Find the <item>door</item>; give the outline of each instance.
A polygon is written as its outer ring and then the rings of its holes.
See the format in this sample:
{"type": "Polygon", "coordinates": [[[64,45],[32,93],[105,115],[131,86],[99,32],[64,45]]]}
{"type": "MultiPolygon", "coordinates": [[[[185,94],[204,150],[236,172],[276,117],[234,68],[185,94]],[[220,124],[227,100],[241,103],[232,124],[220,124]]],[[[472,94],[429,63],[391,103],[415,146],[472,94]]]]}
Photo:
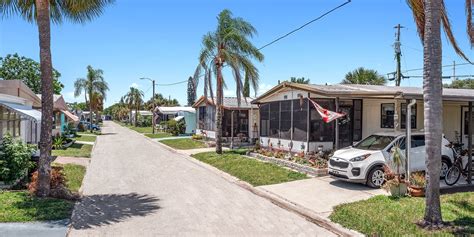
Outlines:
{"type": "MultiPolygon", "coordinates": [[[[464,148],[467,149],[468,138],[469,122],[469,114],[468,107],[462,107],[462,116],[461,133],[460,135],[461,139],[461,143],[463,143],[464,144],[464,148]]],[[[473,110],[472,114],[473,122],[474,120],[474,112],[473,110]]],[[[474,132],[473,135],[472,139],[474,139],[474,132]]],[[[474,142],[473,143],[474,145],[474,142]]]]}
{"type": "Polygon", "coordinates": [[[345,147],[353,145],[353,124],[352,119],[353,115],[352,111],[353,109],[352,105],[341,105],[340,104],[338,113],[339,112],[347,114],[348,115],[341,119],[338,119],[339,125],[339,147],[345,147]]]}

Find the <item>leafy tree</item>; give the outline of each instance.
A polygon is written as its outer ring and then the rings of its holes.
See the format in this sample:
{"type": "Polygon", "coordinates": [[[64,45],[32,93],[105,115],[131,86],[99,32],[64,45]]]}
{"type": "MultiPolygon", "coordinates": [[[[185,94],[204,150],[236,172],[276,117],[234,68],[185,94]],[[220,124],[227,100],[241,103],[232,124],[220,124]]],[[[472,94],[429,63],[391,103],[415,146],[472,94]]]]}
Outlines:
{"type": "MultiPolygon", "coordinates": [[[[75,81],[74,85],[75,89],[74,94],[77,97],[81,95],[84,90],[84,97],[85,95],[86,105],[88,102],[90,114],[90,122],[93,122],[92,114],[94,107],[92,106],[97,106],[99,102],[98,103],[99,97],[101,101],[106,98],[106,92],[109,90],[108,85],[103,76],[103,70],[99,69],[94,69],[90,64],[87,68],[87,74],[86,78],[79,78],[75,81]],[[89,101],[87,100],[89,97],[89,101]]],[[[90,128],[92,133],[92,125],[90,128]]]]}
{"type": "Polygon", "coordinates": [[[231,11],[227,10],[223,10],[218,16],[218,23],[216,31],[207,33],[202,39],[203,48],[200,53],[198,65],[194,75],[195,80],[204,70],[205,75],[204,79],[205,83],[205,97],[209,88],[212,98],[212,85],[211,80],[214,76],[216,80],[216,108],[217,112],[216,127],[216,153],[222,154],[222,132],[223,102],[223,89],[225,85],[222,69],[225,63],[233,73],[236,86],[236,92],[239,103],[243,94],[242,73],[244,73],[244,77],[248,79],[255,91],[257,91],[259,78],[258,69],[253,65],[252,58],[260,62],[264,59],[263,54],[248,40],[256,34],[256,30],[250,23],[239,17],[233,17],[231,11]]]}
{"type": "Polygon", "coordinates": [[[474,79],[470,78],[466,79],[458,80],[454,80],[449,84],[445,84],[443,85],[445,88],[449,88],[466,89],[474,89],[474,79]]]}
{"type": "Polygon", "coordinates": [[[304,84],[308,84],[310,83],[310,79],[309,78],[307,79],[304,77],[295,78],[297,77],[291,77],[290,80],[290,82],[295,83],[304,84]]]}
{"type": "MultiPolygon", "coordinates": [[[[16,54],[7,54],[5,58],[0,57],[0,78],[3,78],[5,80],[21,80],[36,94],[41,94],[41,75],[40,64],[32,59],[21,56],[15,53],[16,54]]],[[[60,94],[64,86],[59,80],[61,74],[57,70],[53,68],[53,90],[55,94],[60,94]]]]}
{"type": "MultiPolygon", "coordinates": [[[[442,133],[443,129],[442,113],[443,109],[442,92],[443,88],[442,81],[442,54],[441,25],[442,25],[447,37],[457,54],[469,61],[458,45],[452,32],[448,15],[443,0],[408,0],[407,2],[411,9],[423,47],[424,70],[423,75],[423,87],[425,143],[427,175],[425,207],[425,212],[422,225],[429,228],[439,228],[443,223],[440,202],[440,189],[439,182],[441,162],[442,133]]],[[[471,45],[474,45],[474,29],[472,25],[472,1],[467,0],[465,5],[467,16],[467,30],[471,45]]]]}
{"type": "Polygon", "coordinates": [[[162,94],[158,93],[156,93],[154,98],[154,102],[153,104],[153,99],[149,99],[145,104],[145,108],[148,110],[152,111],[154,110],[154,106],[180,106],[180,105],[177,99],[175,99],[165,98],[162,94]]]}
{"type": "Polygon", "coordinates": [[[187,92],[187,98],[188,106],[189,106],[193,105],[196,100],[196,89],[197,87],[194,82],[193,77],[189,77],[187,87],[188,85],[187,92]]]}
{"type": "Polygon", "coordinates": [[[135,115],[134,126],[137,126],[138,116],[138,112],[140,109],[143,103],[143,99],[144,95],[143,91],[140,90],[134,87],[131,87],[129,92],[125,95],[125,100],[128,105],[128,108],[130,112],[129,122],[131,123],[132,114],[132,110],[135,109],[135,115]]]}
{"type": "Polygon", "coordinates": [[[72,103],[67,103],[68,107],[71,111],[83,111],[87,110],[88,106],[88,104],[84,102],[74,102],[72,103]]]}
{"type": "Polygon", "coordinates": [[[378,74],[378,72],[374,70],[368,69],[362,68],[364,67],[360,67],[348,73],[345,75],[345,79],[340,83],[345,84],[355,84],[376,85],[385,85],[387,80],[386,79],[386,78],[378,74]]]}
{"type": "Polygon", "coordinates": [[[101,15],[103,8],[115,0],[25,0],[21,1],[17,0],[0,0],[0,14],[2,17],[14,15],[19,15],[29,22],[33,22],[37,23],[39,36],[40,60],[41,82],[42,106],[41,134],[39,146],[40,150],[40,156],[38,166],[38,185],[36,195],[42,197],[48,196],[50,193],[51,151],[52,147],[53,101],[53,74],[51,48],[51,21],[59,24],[65,19],[69,20],[73,22],[83,23],[101,15]]]}

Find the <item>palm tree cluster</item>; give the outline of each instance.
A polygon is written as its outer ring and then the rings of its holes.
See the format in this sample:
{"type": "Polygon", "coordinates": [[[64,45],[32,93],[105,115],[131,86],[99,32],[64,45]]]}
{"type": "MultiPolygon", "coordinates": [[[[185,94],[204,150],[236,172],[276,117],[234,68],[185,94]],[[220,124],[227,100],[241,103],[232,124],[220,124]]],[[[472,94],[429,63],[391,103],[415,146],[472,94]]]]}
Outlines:
{"type": "Polygon", "coordinates": [[[87,68],[87,73],[86,78],[79,78],[75,81],[74,86],[75,89],[74,94],[77,97],[81,95],[84,92],[85,101],[89,108],[90,114],[90,122],[93,122],[93,111],[96,115],[96,121],[99,121],[99,112],[103,110],[103,102],[106,97],[106,93],[109,89],[108,84],[105,80],[103,74],[103,70],[99,69],[94,69],[90,64],[87,68]]]}
{"type": "Polygon", "coordinates": [[[216,96],[215,103],[217,112],[216,127],[216,152],[222,154],[222,127],[223,105],[223,90],[226,84],[224,78],[222,69],[226,66],[230,69],[233,75],[236,86],[236,90],[237,100],[239,103],[244,91],[243,79],[250,82],[255,91],[258,89],[259,73],[252,60],[256,60],[262,62],[264,58],[263,54],[250,42],[249,38],[251,38],[258,32],[250,23],[239,17],[233,17],[231,11],[227,10],[223,10],[218,16],[218,22],[217,29],[204,35],[202,42],[203,47],[198,58],[199,62],[194,75],[194,80],[198,81],[202,72],[204,72],[204,93],[206,97],[208,90],[213,98],[212,78],[216,79],[216,96]]]}
{"type": "Polygon", "coordinates": [[[131,122],[133,109],[135,109],[135,113],[134,126],[138,125],[137,124],[138,118],[138,112],[141,108],[143,104],[143,99],[144,95],[143,91],[138,89],[134,87],[130,87],[130,91],[124,96],[124,103],[128,105],[129,115],[129,120],[131,124],[131,122]]]}
{"type": "Polygon", "coordinates": [[[93,19],[101,15],[105,7],[115,1],[113,0],[16,0],[0,0],[0,16],[5,17],[15,15],[19,15],[27,21],[37,24],[39,37],[41,82],[42,105],[41,135],[39,145],[40,151],[40,155],[38,167],[38,182],[36,195],[42,197],[50,196],[51,163],[53,112],[53,72],[51,50],[51,22],[59,24],[66,19],[75,23],[84,23],[93,19]]]}
{"type": "Polygon", "coordinates": [[[345,75],[345,79],[340,83],[345,84],[355,84],[376,85],[385,85],[387,81],[387,79],[383,76],[379,75],[377,71],[376,70],[366,69],[362,67],[360,67],[348,73],[345,75]]]}

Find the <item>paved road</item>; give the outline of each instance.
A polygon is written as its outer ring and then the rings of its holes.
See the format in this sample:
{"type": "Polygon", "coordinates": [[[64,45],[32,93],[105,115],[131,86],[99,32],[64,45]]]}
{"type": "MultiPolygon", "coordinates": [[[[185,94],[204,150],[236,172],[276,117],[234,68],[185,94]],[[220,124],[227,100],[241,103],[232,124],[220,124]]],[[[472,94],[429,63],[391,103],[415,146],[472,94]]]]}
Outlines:
{"type": "Polygon", "coordinates": [[[181,235],[198,236],[208,235],[281,236],[329,236],[333,234],[295,214],[289,212],[229,182],[212,172],[186,159],[181,155],[168,151],[159,145],[128,129],[111,122],[106,122],[102,132],[106,135],[99,136],[83,185],[83,193],[86,197],[76,208],[72,220],[71,236],[134,236],[181,235]]]}

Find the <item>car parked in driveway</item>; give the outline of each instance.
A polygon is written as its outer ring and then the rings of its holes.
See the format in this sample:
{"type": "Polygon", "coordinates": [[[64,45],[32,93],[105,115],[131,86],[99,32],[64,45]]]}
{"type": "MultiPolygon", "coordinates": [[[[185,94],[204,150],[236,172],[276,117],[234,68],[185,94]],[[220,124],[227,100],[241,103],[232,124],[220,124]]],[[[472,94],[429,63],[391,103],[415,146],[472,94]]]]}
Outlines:
{"type": "MultiPolygon", "coordinates": [[[[344,180],[352,182],[364,183],[371,187],[376,188],[381,187],[384,182],[384,175],[383,166],[390,156],[390,152],[395,144],[399,144],[401,149],[405,151],[405,133],[388,132],[373,134],[352,146],[335,151],[329,161],[328,172],[331,176],[344,180]]],[[[425,160],[425,138],[424,133],[418,132],[412,133],[410,157],[410,171],[423,171],[426,169],[425,160]]],[[[442,155],[440,158],[442,163],[441,172],[441,176],[443,179],[447,171],[454,161],[454,154],[452,148],[449,147],[450,142],[443,137],[442,155]]]]}

